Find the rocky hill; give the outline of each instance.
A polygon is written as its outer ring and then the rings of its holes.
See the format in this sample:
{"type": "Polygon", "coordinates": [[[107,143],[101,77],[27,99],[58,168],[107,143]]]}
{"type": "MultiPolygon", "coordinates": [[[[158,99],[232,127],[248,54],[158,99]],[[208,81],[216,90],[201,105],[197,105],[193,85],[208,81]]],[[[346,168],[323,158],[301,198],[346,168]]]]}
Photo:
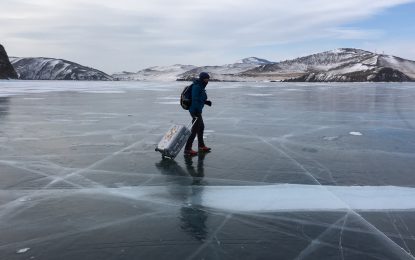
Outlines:
{"type": "Polygon", "coordinates": [[[157,66],[144,69],[137,72],[122,72],[113,74],[112,77],[117,80],[149,80],[147,81],[156,80],[161,81],[184,80],[192,80],[198,76],[200,72],[205,71],[209,72],[212,80],[223,81],[231,81],[240,80],[240,76],[236,76],[237,74],[257,67],[261,65],[270,64],[274,63],[267,60],[254,57],[250,57],[237,61],[233,64],[229,64],[216,66],[205,66],[199,67],[191,65],[182,65],[178,64],[170,66],[157,66]]]}
{"type": "MultiPolygon", "coordinates": [[[[203,66],[199,67],[191,65],[156,66],[135,72],[126,72],[116,73],[110,76],[101,71],[61,59],[43,58],[9,58],[20,79],[47,80],[138,80],[159,81],[192,80],[198,77],[200,72],[205,71],[209,73],[212,81],[291,81],[314,82],[354,82],[377,81],[394,82],[415,81],[415,61],[408,60],[394,56],[375,53],[363,50],[350,48],[341,48],[281,62],[274,62],[254,57],[246,58],[231,64],[216,66],[203,66]]],[[[9,68],[7,78],[17,77],[9,68]]],[[[2,52],[2,61],[8,55],[2,52]]],[[[2,74],[7,70],[1,69],[2,74]]]]}
{"type": "Polygon", "coordinates": [[[0,79],[17,79],[17,74],[10,62],[9,58],[6,51],[5,51],[4,47],[0,44],[0,79]]]}
{"type": "Polygon", "coordinates": [[[198,67],[192,66],[174,65],[174,70],[170,67],[154,67],[135,73],[123,75],[123,79],[132,80],[192,80],[197,77],[200,72],[205,71],[211,75],[211,80],[220,81],[293,81],[316,82],[355,82],[378,81],[392,82],[415,81],[415,62],[390,55],[378,54],[363,50],[350,48],[342,48],[285,61],[277,62],[273,62],[263,59],[252,57],[240,60],[232,64],[228,64],[219,66],[206,66],[198,67]]]}
{"type": "Polygon", "coordinates": [[[30,80],[106,80],[113,80],[113,78],[101,71],[92,68],[86,67],[76,63],[61,59],[47,58],[40,57],[34,58],[21,58],[11,57],[10,59],[11,63],[19,76],[19,79],[30,80]]]}
{"type": "Polygon", "coordinates": [[[126,72],[126,71],[118,73],[113,74],[112,77],[116,80],[130,80],[153,81],[175,81],[179,75],[195,68],[197,66],[189,65],[183,65],[178,64],[170,66],[158,66],[152,67],[136,72],[126,72]]]}
{"type": "Polygon", "coordinates": [[[266,78],[290,81],[329,82],[354,82],[377,81],[389,81],[398,82],[415,80],[415,62],[390,55],[379,54],[357,49],[345,48],[311,55],[268,65],[264,65],[242,73],[241,76],[256,78],[266,78]]]}
{"type": "Polygon", "coordinates": [[[246,81],[243,72],[251,70],[256,68],[260,66],[273,65],[273,62],[267,60],[254,57],[250,57],[237,61],[232,64],[228,64],[220,66],[209,66],[197,67],[191,70],[186,72],[179,75],[178,76],[177,80],[192,80],[198,77],[199,73],[203,71],[208,72],[210,75],[212,80],[223,81],[246,81]]]}

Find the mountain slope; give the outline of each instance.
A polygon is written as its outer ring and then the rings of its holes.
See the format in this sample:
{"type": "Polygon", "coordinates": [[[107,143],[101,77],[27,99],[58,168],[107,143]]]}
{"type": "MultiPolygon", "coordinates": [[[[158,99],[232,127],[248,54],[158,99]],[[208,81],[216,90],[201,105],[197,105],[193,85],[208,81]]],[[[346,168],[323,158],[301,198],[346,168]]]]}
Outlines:
{"type": "Polygon", "coordinates": [[[203,71],[208,72],[213,80],[226,81],[244,81],[240,76],[234,76],[244,72],[258,67],[262,65],[270,65],[275,63],[267,60],[254,57],[250,57],[238,61],[232,64],[228,64],[220,66],[208,66],[198,67],[179,75],[178,80],[191,80],[198,77],[199,73],[203,71]]]}
{"type": "Polygon", "coordinates": [[[415,62],[393,56],[374,53],[357,49],[345,48],[311,55],[270,65],[264,65],[249,71],[242,74],[245,76],[250,76],[254,78],[262,77],[277,78],[288,81],[332,82],[393,81],[411,81],[415,80],[415,62]]]}
{"type": "Polygon", "coordinates": [[[153,80],[160,81],[173,81],[177,79],[178,75],[190,70],[196,68],[196,66],[190,65],[181,65],[178,64],[170,66],[158,66],[152,67],[136,72],[137,73],[131,72],[126,72],[116,73],[111,76],[117,80],[138,80],[149,81],[153,80]]]}
{"type": "Polygon", "coordinates": [[[17,79],[17,74],[10,62],[9,58],[3,46],[0,43],[0,79],[17,79]]]}
{"type": "Polygon", "coordinates": [[[20,58],[12,57],[10,59],[12,64],[19,76],[19,79],[32,80],[106,80],[113,80],[113,78],[101,71],[92,68],[86,67],[76,63],[61,59],[47,58],[40,57],[34,58],[20,58]]]}
{"type": "Polygon", "coordinates": [[[199,73],[203,71],[207,72],[211,75],[211,79],[224,81],[228,80],[235,81],[235,75],[244,71],[249,70],[264,64],[273,64],[270,61],[254,57],[250,57],[238,61],[232,64],[228,64],[220,66],[205,66],[199,67],[191,65],[182,65],[178,64],[170,66],[157,66],[144,69],[137,72],[122,72],[113,74],[112,77],[117,80],[141,80],[148,81],[152,80],[161,81],[184,80],[192,80],[198,77],[199,73]]]}
{"type": "Polygon", "coordinates": [[[364,50],[349,48],[343,48],[310,55],[290,60],[274,62],[254,57],[245,58],[234,63],[218,66],[207,66],[179,65],[151,67],[137,72],[126,72],[116,73],[110,76],[101,71],[68,61],[60,59],[44,58],[19,58],[9,57],[15,71],[10,66],[6,69],[8,60],[7,55],[0,44],[0,78],[16,78],[16,71],[20,79],[47,80],[143,80],[159,81],[190,80],[197,78],[200,72],[205,71],[211,75],[211,80],[222,81],[298,81],[321,82],[353,82],[376,81],[392,81],[396,82],[407,81],[415,81],[415,61],[408,60],[394,56],[374,53],[364,50]]]}
{"type": "Polygon", "coordinates": [[[378,65],[384,67],[394,68],[399,69],[399,70],[413,79],[415,79],[415,61],[406,60],[398,57],[387,55],[380,55],[377,62],[378,65]]]}
{"type": "MultiPolygon", "coordinates": [[[[299,81],[322,82],[354,82],[377,81],[389,81],[398,82],[415,80],[415,62],[397,57],[388,55],[378,54],[363,50],[350,48],[343,48],[279,62],[271,62],[267,60],[252,57],[240,60],[235,63],[219,66],[209,66],[195,67],[176,76],[177,80],[192,80],[197,77],[200,72],[205,71],[210,74],[212,80],[223,81],[299,81]]],[[[154,71],[151,68],[146,70],[148,79],[154,71]]],[[[175,78],[172,73],[170,79],[175,78]]]]}

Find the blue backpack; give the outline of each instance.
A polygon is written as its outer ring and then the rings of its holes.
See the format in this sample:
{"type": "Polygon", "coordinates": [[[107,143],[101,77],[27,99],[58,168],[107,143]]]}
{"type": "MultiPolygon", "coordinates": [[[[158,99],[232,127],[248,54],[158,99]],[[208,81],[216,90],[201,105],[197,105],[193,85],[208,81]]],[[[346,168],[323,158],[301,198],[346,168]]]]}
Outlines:
{"type": "Polygon", "coordinates": [[[188,110],[189,110],[190,107],[192,102],[192,88],[193,84],[190,85],[185,87],[182,92],[181,95],[180,100],[180,104],[183,109],[188,110]]]}

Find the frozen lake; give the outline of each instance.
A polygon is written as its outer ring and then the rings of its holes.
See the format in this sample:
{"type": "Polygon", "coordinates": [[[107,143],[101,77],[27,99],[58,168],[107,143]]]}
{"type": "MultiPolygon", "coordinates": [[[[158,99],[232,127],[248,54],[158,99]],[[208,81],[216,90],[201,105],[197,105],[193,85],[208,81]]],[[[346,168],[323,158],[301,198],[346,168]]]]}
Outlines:
{"type": "Polygon", "coordinates": [[[282,259],[415,259],[415,83],[391,84],[353,83],[331,84],[279,83],[208,83],[207,92],[214,105],[204,109],[206,144],[214,150],[208,154],[186,159],[181,152],[175,160],[162,160],[160,154],[154,151],[155,146],[172,123],[188,124],[191,116],[178,105],[178,97],[186,82],[104,82],[0,81],[0,259],[282,259]]]}

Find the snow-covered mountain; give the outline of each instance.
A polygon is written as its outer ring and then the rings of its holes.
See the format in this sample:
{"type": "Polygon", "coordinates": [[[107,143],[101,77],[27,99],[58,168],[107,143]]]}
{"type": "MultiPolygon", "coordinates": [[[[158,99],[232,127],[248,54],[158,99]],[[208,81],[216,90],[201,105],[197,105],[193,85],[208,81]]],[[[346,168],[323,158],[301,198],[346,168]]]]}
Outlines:
{"type": "Polygon", "coordinates": [[[205,71],[211,75],[211,80],[222,81],[283,81],[340,82],[387,81],[415,81],[415,61],[408,60],[389,55],[379,54],[363,50],[350,48],[342,48],[285,61],[273,62],[255,57],[251,57],[236,61],[235,63],[218,66],[207,66],[179,65],[151,67],[137,72],[126,72],[116,73],[111,76],[95,69],[86,67],[66,60],[47,58],[9,58],[20,79],[44,79],[67,80],[135,80],[161,81],[190,80],[197,78],[200,72],[205,71]]]}
{"type": "Polygon", "coordinates": [[[175,65],[171,67],[154,67],[143,70],[136,73],[124,73],[120,75],[114,75],[115,78],[131,80],[192,80],[198,77],[199,73],[203,71],[208,72],[211,76],[211,80],[222,81],[288,81],[349,82],[380,81],[415,81],[415,62],[390,55],[378,54],[363,50],[350,48],[343,48],[315,54],[290,60],[278,62],[272,62],[267,60],[254,57],[245,58],[234,63],[218,66],[205,66],[199,67],[191,66],[175,65]]]}
{"type": "Polygon", "coordinates": [[[272,64],[275,62],[268,61],[268,60],[255,57],[249,57],[237,61],[236,64],[251,64],[255,66],[262,65],[272,64]]]}
{"type": "Polygon", "coordinates": [[[343,48],[285,61],[273,64],[266,64],[245,72],[239,76],[262,79],[266,78],[276,80],[299,81],[337,82],[364,81],[411,81],[415,80],[415,62],[390,55],[378,54],[363,50],[348,48],[343,48]]]}
{"type": "Polygon", "coordinates": [[[190,65],[183,65],[177,64],[170,66],[158,66],[152,67],[136,72],[126,72],[126,71],[118,73],[113,74],[112,77],[116,80],[130,80],[153,81],[175,81],[179,75],[185,72],[196,68],[196,66],[190,65]]]}
{"type": "Polygon", "coordinates": [[[232,64],[228,64],[220,66],[208,66],[198,67],[184,73],[178,76],[178,80],[191,80],[198,77],[199,73],[203,71],[208,72],[213,80],[226,81],[244,81],[242,76],[238,75],[244,72],[254,69],[260,66],[271,65],[275,63],[267,60],[254,57],[250,57],[240,60],[239,60],[232,64]]]}
{"type": "Polygon", "coordinates": [[[265,64],[274,64],[272,62],[254,57],[250,57],[234,62],[236,63],[217,66],[205,66],[199,67],[191,65],[182,65],[178,64],[170,66],[160,66],[152,67],[136,72],[122,72],[113,74],[112,77],[117,80],[146,80],[150,81],[154,80],[161,81],[184,80],[191,80],[197,77],[202,70],[208,72],[213,80],[219,80],[224,81],[229,80],[234,81],[236,74],[252,69],[265,64]]]}
{"type": "Polygon", "coordinates": [[[105,80],[105,81],[114,79],[112,77],[101,71],[72,62],[66,60],[60,59],[38,57],[34,58],[23,58],[11,57],[10,59],[11,63],[18,74],[20,79],[31,80],[105,80]]]}
{"type": "Polygon", "coordinates": [[[6,51],[5,51],[4,47],[0,44],[0,79],[17,79],[17,74],[10,62],[9,58],[6,51]]]}

